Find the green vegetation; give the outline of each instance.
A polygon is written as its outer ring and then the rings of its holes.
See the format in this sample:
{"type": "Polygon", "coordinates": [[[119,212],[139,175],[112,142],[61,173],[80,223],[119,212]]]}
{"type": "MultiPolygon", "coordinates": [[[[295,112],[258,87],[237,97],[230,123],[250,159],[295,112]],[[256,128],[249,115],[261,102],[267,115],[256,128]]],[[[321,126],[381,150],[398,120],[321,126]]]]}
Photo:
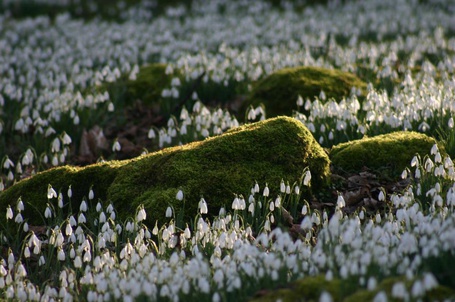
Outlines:
{"type": "Polygon", "coordinates": [[[399,176],[418,152],[422,157],[429,152],[432,147],[436,142],[435,139],[424,134],[410,131],[400,131],[373,137],[369,137],[344,143],[339,144],[333,147],[330,152],[330,157],[334,166],[342,171],[351,172],[361,171],[365,167],[375,171],[382,172],[381,176],[395,178],[399,176]]]}
{"type": "MultiPolygon", "coordinates": [[[[302,123],[289,117],[279,117],[239,127],[219,136],[181,146],[166,149],[130,160],[109,162],[91,165],[83,168],[77,168],[65,166],[40,173],[9,188],[0,195],[0,206],[5,209],[7,204],[15,205],[20,196],[25,203],[31,202],[41,214],[47,205],[46,191],[49,184],[66,195],[67,187],[72,186],[74,200],[79,200],[88,194],[90,187],[94,186],[97,198],[112,201],[122,217],[134,212],[139,205],[144,204],[149,216],[150,225],[162,217],[170,204],[177,210],[184,206],[181,202],[176,203],[176,192],[182,188],[187,200],[198,201],[202,196],[206,199],[210,213],[217,214],[220,207],[230,205],[236,194],[248,193],[254,182],[277,184],[283,179],[292,181],[301,177],[304,169],[308,166],[312,174],[312,186],[317,190],[326,184],[329,173],[329,158],[302,123]]],[[[197,212],[197,202],[185,205],[185,213],[189,218],[197,212]]]]}
{"type": "Polygon", "coordinates": [[[367,85],[361,80],[351,73],[315,67],[297,67],[295,68],[285,68],[275,72],[257,83],[253,89],[251,95],[245,103],[245,108],[251,105],[256,106],[264,104],[267,109],[267,113],[270,117],[284,114],[289,116],[297,107],[296,102],[299,95],[304,99],[312,100],[320,95],[323,90],[327,99],[333,98],[337,101],[350,95],[352,87],[354,87],[365,90],[367,85]]]}

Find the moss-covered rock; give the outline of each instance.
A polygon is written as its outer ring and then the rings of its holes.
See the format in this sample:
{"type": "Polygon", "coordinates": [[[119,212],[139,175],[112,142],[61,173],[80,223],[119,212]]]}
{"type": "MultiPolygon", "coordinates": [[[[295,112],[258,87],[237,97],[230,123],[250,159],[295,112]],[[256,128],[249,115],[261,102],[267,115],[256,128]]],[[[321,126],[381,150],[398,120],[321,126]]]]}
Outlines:
{"type": "MultiPolygon", "coordinates": [[[[395,284],[399,282],[402,282],[407,290],[408,293],[411,294],[413,285],[416,280],[414,279],[409,280],[404,276],[397,276],[393,277],[389,277],[381,281],[375,289],[370,291],[370,290],[360,288],[360,289],[353,294],[347,297],[342,301],[346,302],[367,301],[373,301],[376,295],[383,291],[390,301],[403,301],[403,299],[394,298],[392,295],[392,289],[395,284]]],[[[426,292],[422,295],[421,299],[410,300],[412,301],[452,301],[455,297],[455,291],[448,287],[439,285],[434,288],[426,292]]]]}
{"type": "MultiPolygon", "coordinates": [[[[307,277],[294,281],[284,288],[280,288],[271,291],[260,297],[250,300],[250,302],[262,301],[266,302],[279,301],[287,302],[302,301],[319,301],[321,295],[324,291],[328,293],[332,296],[333,301],[355,302],[360,301],[373,301],[376,295],[383,291],[390,301],[403,301],[403,299],[392,298],[392,288],[397,282],[402,282],[406,288],[408,293],[411,293],[412,287],[416,280],[409,280],[404,276],[389,277],[381,281],[374,290],[368,290],[362,287],[358,286],[358,281],[354,280],[342,280],[336,278],[330,281],[326,280],[324,276],[316,276],[312,277],[307,277]]],[[[455,297],[455,291],[448,287],[439,285],[421,296],[422,301],[452,301],[455,297]]]]}
{"type": "MultiPolygon", "coordinates": [[[[360,171],[365,167],[375,171],[380,171],[383,175],[391,177],[398,177],[410,163],[412,159],[417,153],[423,156],[430,153],[432,146],[437,143],[435,139],[424,134],[410,131],[399,131],[373,137],[369,137],[340,144],[333,146],[330,152],[330,157],[333,165],[338,169],[348,172],[356,172],[360,171]]],[[[439,146],[440,150],[444,153],[442,146],[439,146]]]]}
{"type": "Polygon", "coordinates": [[[334,279],[330,281],[326,280],[324,276],[320,275],[321,276],[307,277],[294,281],[285,288],[281,288],[271,291],[265,295],[251,300],[249,301],[265,301],[263,302],[272,301],[281,301],[285,302],[304,301],[319,301],[322,293],[325,292],[329,293],[332,297],[334,301],[342,301],[342,298],[348,294],[347,289],[350,292],[356,289],[352,286],[345,287],[347,282],[343,282],[339,279],[334,279]]]}
{"type": "Polygon", "coordinates": [[[172,69],[167,71],[168,65],[160,63],[154,63],[142,66],[137,71],[132,78],[131,73],[123,74],[114,82],[107,82],[96,88],[96,92],[100,93],[108,92],[112,101],[117,109],[122,108],[132,108],[138,100],[143,105],[151,109],[154,114],[168,118],[179,102],[181,98],[167,97],[163,97],[162,93],[164,89],[172,90],[172,80],[177,77],[182,85],[183,81],[183,77],[179,71],[172,69]]]}
{"type": "Polygon", "coordinates": [[[316,67],[296,67],[294,68],[285,68],[277,71],[271,74],[257,83],[253,89],[250,96],[244,103],[245,111],[250,105],[257,106],[261,103],[265,105],[266,111],[269,117],[280,115],[291,115],[293,110],[297,109],[296,102],[300,94],[304,101],[307,97],[311,100],[320,95],[322,89],[325,94],[327,99],[334,98],[337,102],[349,95],[353,86],[365,91],[367,84],[352,74],[347,72],[316,67]]]}
{"type": "MultiPolygon", "coordinates": [[[[231,204],[235,193],[247,194],[256,180],[260,184],[279,184],[281,179],[292,181],[299,179],[305,167],[309,167],[312,174],[312,185],[317,188],[325,185],[329,174],[329,158],[303,124],[295,119],[284,117],[279,117],[233,129],[222,135],[186,145],[166,149],[130,160],[102,163],[81,168],[71,167],[61,167],[40,173],[9,188],[0,194],[0,208],[6,208],[7,204],[14,205],[20,196],[24,202],[32,203],[34,208],[43,213],[47,200],[46,194],[49,183],[56,189],[66,193],[68,186],[72,184],[73,200],[79,203],[93,185],[96,197],[112,201],[121,216],[131,215],[140,204],[144,204],[151,222],[164,216],[166,207],[171,203],[177,211],[182,206],[182,202],[177,202],[175,197],[178,190],[182,189],[186,198],[185,212],[188,217],[194,217],[200,197],[204,197],[208,204],[210,214],[217,214],[219,206],[231,204]]],[[[25,215],[30,218],[37,217],[29,212],[25,215]]]]}

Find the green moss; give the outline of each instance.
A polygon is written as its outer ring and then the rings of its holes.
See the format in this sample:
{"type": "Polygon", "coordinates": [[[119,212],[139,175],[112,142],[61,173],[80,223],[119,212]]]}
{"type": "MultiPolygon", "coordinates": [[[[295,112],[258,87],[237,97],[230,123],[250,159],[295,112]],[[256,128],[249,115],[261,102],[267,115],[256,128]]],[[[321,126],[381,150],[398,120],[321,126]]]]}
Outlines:
{"type": "Polygon", "coordinates": [[[350,73],[337,70],[333,70],[315,67],[297,67],[295,68],[286,68],[275,72],[257,83],[253,89],[251,95],[245,103],[244,107],[245,111],[250,105],[257,106],[262,103],[265,105],[267,114],[270,117],[280,115],[291,115],[292,111],[297,109],[296,102],[299,94],[304,100],[308,97],[311,101],[323,90],[326,95],[327,99],[333,98],[338,102],[344,97],[349,96],[352,87],[357,87],[366,90],[366,84],[354,75],[350,73]]]}
{"type": "Polygon", "coordinates": [[[289,284],[288,288],[275,289],[266,295],[250,301],[275,301],[280,300],[284,302],[289,301],[319,301],[321,295],[324,291],[329,293],[332,297],[334,301],[341,301],[343,286],[342,282],[338,279],[327,281],[324,276],[317,276],[313,277],[306,277],[293,282],[289,284]]]}
{"type": "Polygon", "coordinates": [[[166,74],[167,64],[152,64],[141,67],[137,75],[135,80],[129,80],[127,83],[128,96],[130,100],[141,99],[143,103],[150,106],[158,103],[162,100],[161,93],[164,88],[170,88],[172,78],[175,76],[171,74],[166,74]]]}
{"type": "Polygon", "coordinates": [[[348,172],[359,172],[363,167],[367,167],[375,171],[381,171],[392,177],[397,177],[401,174],[405,167],[409,166],[413,157],[418,153],[422,156],[429,154],[432,147],[436,142],[435,139],[421,133],[404,131],[400,131],[373,137],[365,138],[344,143],[333,146],[330,152],[330,157],[333,165],[338,169],[348,172]]]}
{"type": "MultiPolygon", "coordinates": [[[[130,216],[141,203],[145,205],[151,224],[157,219],[163,219],[166,207],[171,203],[177,211],[184,205],[174,199],[180,187],[184,193],[186,202],[185,211],[187,217],[193,217],[197,210],[197,204],[202,196],[207,201],[210,213],[217,214],[220,207],[231,204],[235,193],[247,194],[255,181],[262,185],[266,183],[278,185],[282,179],[293,181],[300,178],[305,167],[309,167],[312,174],[312,186],[317,189],[326,184],[329,173],[329,158],[303,124],[295,119],[284,117],[279,117],[243,126],[216,137],[209,138],[203,141],[166,149],[130,160],[91,165],[84,168],[62,167],[41,173],[20,182],[0,194],[0,207],[5,209],[7,204],[15,205],[18,197],[22,196],[23,201],[39,205],[39,211],[43,210],[47,201],[46,195],[48,183],[56,189],[65,192],[71,183],[74,194],[73,200],[81,201],[81,197],[88,194],[89,189],[93,184],[96,197],[109,200],[113,202],[121,217],[130,216]]],[[[272,190],[271,194],[279,193],[272,190]]]]}
{"type": "MultiPolygon", "coordinates": [[[[411,293],[412,287],[416,280],[409,280],[404,276],[396,276],[387,278],[381,281],[375,289],[371,291],[365,289],[361,289],[357,291],[353,294],[343,300],[345,302],[368,301],[372,301],[376,295],[382,291],[387,295],[389,301],[404,301],[401,299],[393,298],[391,293],[394,285],[399,282],[403,282],[406,288],[408,293],[411,293]]],[[[424,297],[421,297],[421,301],[439,301],[452,300],[455,296],[455,291],[448,287],[439,285],[435,288],[425,293],[424,297]]]]}

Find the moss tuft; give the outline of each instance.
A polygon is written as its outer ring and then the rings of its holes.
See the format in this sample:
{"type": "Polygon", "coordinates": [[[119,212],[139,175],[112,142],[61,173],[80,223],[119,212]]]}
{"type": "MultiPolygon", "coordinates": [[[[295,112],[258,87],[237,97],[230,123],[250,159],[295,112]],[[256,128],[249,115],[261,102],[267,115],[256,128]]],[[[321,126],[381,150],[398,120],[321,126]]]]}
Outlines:
{"type": "Polygon", "coordinates": [[[163,219],[166,207],[171,203],[177,211],[184,205],[175,198],[178,189],[182,189],[186,199],[185,214],[189,217],[194,217],[200,197],[204,197],[208,204],[210,213],[217,214],[220,207],[230,205],[236,193],[247,194],[256,180],[260,184],[279,184],[282,178],[293,182],[301,177],[304,168],[309,167],[312,174],[312,186],[316,189],[326,185],[329,173],[329,158],[303,124],[298,120],[287,117],[279,117],[243,126],[216,137],[212,137],[202,141],[166,149],[130,160],[118,161],[92,165],[83,168],[61,167],[40,173],[9,188],[0,194],[0,207],[5,209],[7,204],[15,205],[18,197],[22,196],[23,201],[39,205],[38,210],[43,211],[47,201],[46,195],[48,183],[56,189],[66,193],[68,186],[72,185],[74,195],[73,200],[81,201],[82,196],[88,195],[89,188],[93,185],[96,197],[112,201],[122,218],[132,214],[140,204],[144,204],[148,214],[149,221],[153,225],[156,219],[163,219]]]}
{"type": "Polygon", "coordinates": [[[304,100],[307,98],[311,100],[320,95],[322,89],[328,99],[333,98],[338,101],[345,97],[350,95],[352,87],[356,87],[365,90],[367,85],[353,74],[337,70],[326,69],[317,67],[296,67],[282,69],[275,72],[257,83],[253,89],[251,95],[246,101],[244,107],[245,111],[250,105],[257,106],[264,103],[268,117],[280,115],[291,115],[293,110],[297,109],[296,100],[300,94],[304,100]]]}
{"type": "Polygon", "coordinates": [[[379,171],[390,177],[398,177],[406,167],[410,165],[412,158],[418,153],[422,156],[429,154],[433,145],[437,143],[435,139],[424,134],[410,131],[401,131],[370,137],[339,144],[331,148],[330,155],[331,160],[335,168],[348,172],[359,172],[362,168],[367,167],[375,171],[379,171]]]}

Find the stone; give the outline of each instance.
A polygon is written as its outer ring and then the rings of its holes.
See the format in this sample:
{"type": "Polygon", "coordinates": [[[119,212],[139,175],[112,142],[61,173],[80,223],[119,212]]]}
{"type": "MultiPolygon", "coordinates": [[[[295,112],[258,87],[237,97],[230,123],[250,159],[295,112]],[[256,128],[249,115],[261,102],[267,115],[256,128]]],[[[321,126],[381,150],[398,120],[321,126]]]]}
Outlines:
{"type": "MultiPolygon", "coordinates": [[[[333,165],[336,169],[347,172],[358,172],[365,168],[381,173],[377,173],[382,176],[388,176],[394,178],[400,176],[404,169],[409,166],[413,157],[418,153],[423,158],[424,155],[429,154],[432,146],[438,142],[433,138],[421,133],[410,131],[399,131],[381,135],[355,140],[333,146],[330,152],[330,157],[333,165]]],[[[439,146],[442,154],[445,154],[443,147],[439,146]]]]}
{"type": "MultiPolygon", "coordinates": [[[[280,115],[291,115],[293,111],[297,109],[297,101],[299,94],[304,102],[307,98],[312,102],[323,90],[326,96],[326,101],[332,98],[339,103],[343,98],[349,96],[353,87],[360,89],[365,93],[367,84],[353,74],[338,70],[315,67],[295,67],[293,68],[284,68],[273,73],[258,82],[254,87],[250,95],[244,103],[244,110],[246,110],[251,106],[255,107],[264,104],[268,118],[280,115]]],[[[300,111],[306,113],[303,107],[300,111]]]]}
{"type": "MultiPolygon", "coordinates": [[[[147,212],[148,223],[153,226],[156,220],[164,221],[166,208],[172,204],[176,213],[185,206],[185,218],[194,218],[199,201],[203,197],[208,205],[209,214],[217,216],[220,206],[230,207],[236,194],[249,194],[252,186],[257,182],[263,188],[267,182],[270,186],[271,197],[279,193],[272,188],[279,188],[279,183],[283,179],[292,183],[301,179],[303,171],[308,166],[312,175],[312,189],[316,190],[327,185],[329,177],[329,157],[301,121],[288,117],[279,117],[242,126],[231,130],[222,135],[208,138],[202,141],[165,149],[129,160],[104,162],[83,167],[63,166],[39,173],[12,186],[0,194],[0,207],[5,209],[9,203],[14,208],[19,197],[27,204],[32,202],[33,206],[26,206],[24,217],[30,218],[32,224],[40,223],[36,210],[43,214],[47,201],[47,189],[49,184],[58,192],[63,192],[65,202],[68,202],[67,191],[70,184],[73,192],[72,209],[78,209],[81,201],[92,187],[95,193],[95,199],[90,201],[95,205],[98,200],[112,202],[120,217],[134,216],[136,208],[143,204],[147,212]],[[176,194],[180,189],[184,192],[185,203],[176,200],[176,194]]],[[[5,219],[3,214],[0,219],[5,219]]]]}

